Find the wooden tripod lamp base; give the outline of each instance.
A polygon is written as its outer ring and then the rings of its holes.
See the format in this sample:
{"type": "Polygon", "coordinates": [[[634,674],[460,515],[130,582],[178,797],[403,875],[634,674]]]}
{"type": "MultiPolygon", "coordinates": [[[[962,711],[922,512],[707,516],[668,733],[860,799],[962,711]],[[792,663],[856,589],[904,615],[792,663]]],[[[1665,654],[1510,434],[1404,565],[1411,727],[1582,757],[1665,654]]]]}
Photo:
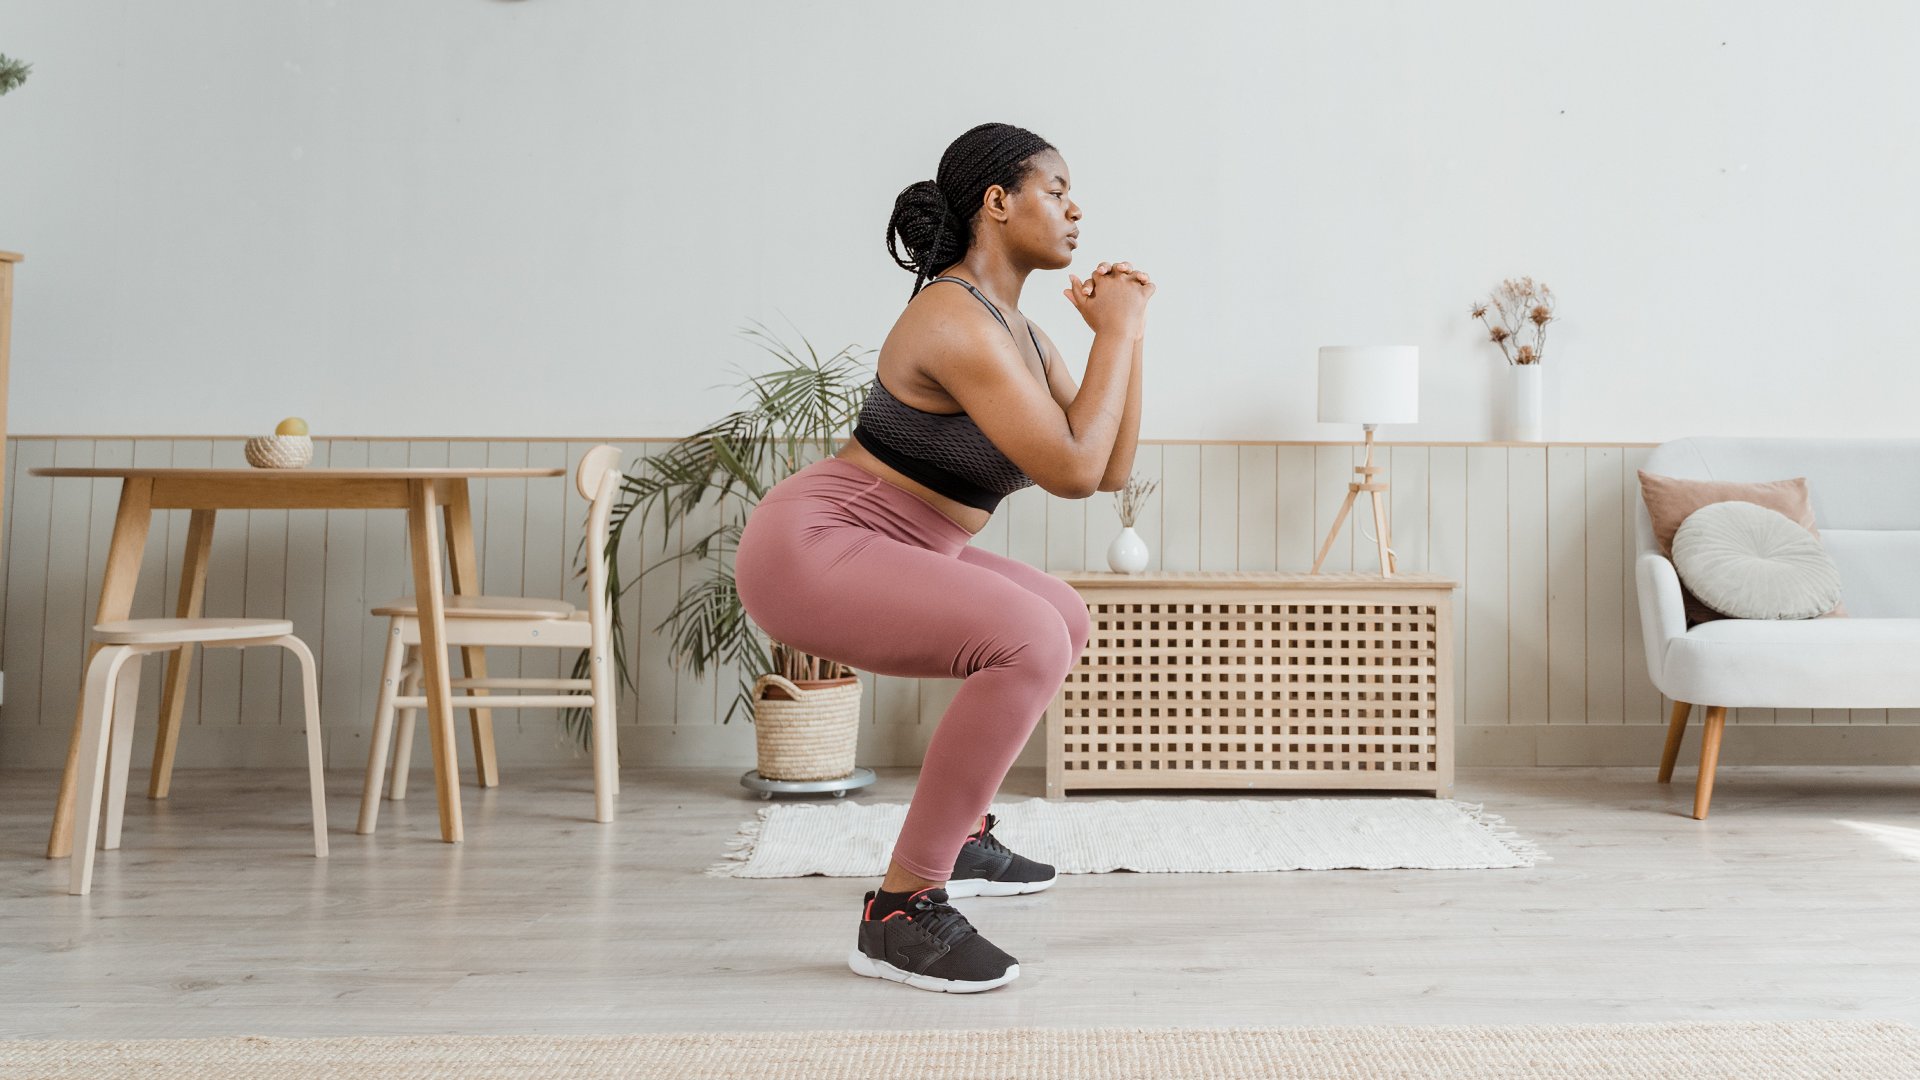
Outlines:
{"type": "Polygon", "coordinates": [[[1312,567],[1311,573],[1318,574],[1358,497],[1363,493],[1370,495],[1382,576],[1389,577],[1397,570],[1391,544],[1389,521],[1385,513],[1383,496],[1390,490],[1390,484],[1375,481],[1375,477],[1386,470],[1373,464],[1374,438],[1375,425],[1367,424],[1366,429],[1366,463],[1354,469],[1360,480],[1348,483],[1348,492],[1312,567]]]}
{"type": "Polygon", "coordinates": [[[1418,348],[1414,346],[1332,346],[1319,349],[1317,420],[1324,423],[1361,423],[1364,427],[1367,452],[1364,464],[1355,468],[1358,480],[1348,484],[1348,492],[1310,571],[1318,574],[1358,497],[1364,492],[1371,500],[1382,577],[1391,577],[1397,570],[1383,496],[1391,487],[1378,478],[1386,470],[1374,464],[1375,430],[1379,423],[1412,423],[1418,420],[1418,348]]]}

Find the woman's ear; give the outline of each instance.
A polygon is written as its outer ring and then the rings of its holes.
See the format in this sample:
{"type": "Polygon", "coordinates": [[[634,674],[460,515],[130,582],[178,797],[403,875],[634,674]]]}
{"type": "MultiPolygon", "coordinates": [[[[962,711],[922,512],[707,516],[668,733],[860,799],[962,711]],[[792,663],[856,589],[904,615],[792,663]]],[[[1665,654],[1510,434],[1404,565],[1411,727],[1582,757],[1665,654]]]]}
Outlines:
{"type": "Polygon", "coordinates": [[[998,185],[991,185],[983,195],[983,210],[993,221],[1006,222],[1010,216],[1009,195],[1005,188],[998,185]]]}

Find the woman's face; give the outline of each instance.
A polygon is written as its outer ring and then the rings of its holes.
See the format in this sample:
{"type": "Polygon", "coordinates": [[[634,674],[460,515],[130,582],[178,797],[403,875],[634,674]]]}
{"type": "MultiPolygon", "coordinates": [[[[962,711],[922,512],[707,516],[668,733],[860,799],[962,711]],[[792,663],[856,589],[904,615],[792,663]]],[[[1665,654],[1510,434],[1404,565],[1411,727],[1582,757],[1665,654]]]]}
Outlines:
{"type": "Polygon", "coordinates": [[[1070,175],[1064,160],[1056,151],[1046,150],[1028,160],[1029,171],[1017,192],[1005,197],[1004,208],[1006,215],[1003,233],[1013,258],[1036,269],[1053,270],[1063,269],[1071,264],[1079,233],[1077,223],[1083,213],[1070,197],[1070,175]]]}

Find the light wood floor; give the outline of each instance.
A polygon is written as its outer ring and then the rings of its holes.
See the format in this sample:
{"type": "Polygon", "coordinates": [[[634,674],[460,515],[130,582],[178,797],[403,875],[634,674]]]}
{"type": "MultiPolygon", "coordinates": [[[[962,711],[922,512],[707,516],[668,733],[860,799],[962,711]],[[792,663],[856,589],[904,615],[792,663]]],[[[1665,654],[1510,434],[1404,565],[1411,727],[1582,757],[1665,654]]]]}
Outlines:
{"type": "MultiPolygon", "coordinates": [[[[1723,769],[1710,822],[1685,817],[1693,775],[1684,771],[1670,791],[1652,783],[1652,770],[1464,770],[1459,796],[1502,814],[1555,857],[1532,870],[1081,876],[1036,897],[962,901],[974,922],[1023,961],[1023,979],[991,994],[950,998],[854,977],[844,967],[863,881],[739,881],[701,876],[736,826],[760,807],[725,770],[627,770],[618,824],[592,825],[588,769],[513,770],[499,790],[466,792],[467,843],[438,844],[431,790],[386,811],[377,837],[353,836],[356,779],[334,773],[332,858],[311,858],[298,773],[183,771],[168,802],[130,797],[124,849],[102,855],[91,898],[65,896],[67,864],[41,858],[54,773],[0,772],[0,1037],[123,1037],[1041,1026],[1494,1023],[1766,1018],[1920,1018],[1920,769],[1723,769]]],[[[889,773],[866,798],[903,801],[914,774],[889,773]]],[[[1008,796],[1035,794],[1038,769],[1010,778],[1008,796]]]]}

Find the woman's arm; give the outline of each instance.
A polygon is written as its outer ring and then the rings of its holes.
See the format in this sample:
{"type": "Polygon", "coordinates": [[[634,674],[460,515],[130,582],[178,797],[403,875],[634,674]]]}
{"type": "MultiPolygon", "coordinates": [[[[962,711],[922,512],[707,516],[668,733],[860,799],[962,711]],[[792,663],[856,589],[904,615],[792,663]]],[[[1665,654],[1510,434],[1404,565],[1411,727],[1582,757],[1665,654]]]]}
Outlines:
{"type": "Polygon", "coordinates": [[[1092,296],[1085,293],[1083,281],[1073,277],[1067,295],[1095,333],[1083,383],[1065,410],[1035,380],[1006,332],[986,319],[970,319],[965,329],[950,322],[926,328],[924,369],[974,420],[991,441],[1043,489],[1065,498],[1086,498],[1098,490],[1109,469],[1128,404],[1129,386],[1152,284],[1136,277],[1104,276],[1092,296]]]}
{"type": "Polygon", "coordinates": [[[1099,491],[1117,491],[1122,489],[1132,474],[1137,445],[1143,395],[1143,360],[1144,338],[1134,342],[1126,401],[1117,437],[1104,474],[1098,487],[1099,491]]]}
{"type": "MultiPolygon", "coordinates": [[[[1143,394],[1143,342],[1135,343],[1126,401],[1114,447],[1098,487],[1098,491],[1116,491],[1122,489],[1131,475],[1136,452],[1143,394]]],[[[1048,384],[1051,395],[1063,411],[1070,406],[1078,392],[1078,388],[1063,362],[1048,365],[1048,384]]],[[[1045,330],[1035,325],[1039,338],[1051,357],[1058,358],[1061,353],[1045,330]]]]}

